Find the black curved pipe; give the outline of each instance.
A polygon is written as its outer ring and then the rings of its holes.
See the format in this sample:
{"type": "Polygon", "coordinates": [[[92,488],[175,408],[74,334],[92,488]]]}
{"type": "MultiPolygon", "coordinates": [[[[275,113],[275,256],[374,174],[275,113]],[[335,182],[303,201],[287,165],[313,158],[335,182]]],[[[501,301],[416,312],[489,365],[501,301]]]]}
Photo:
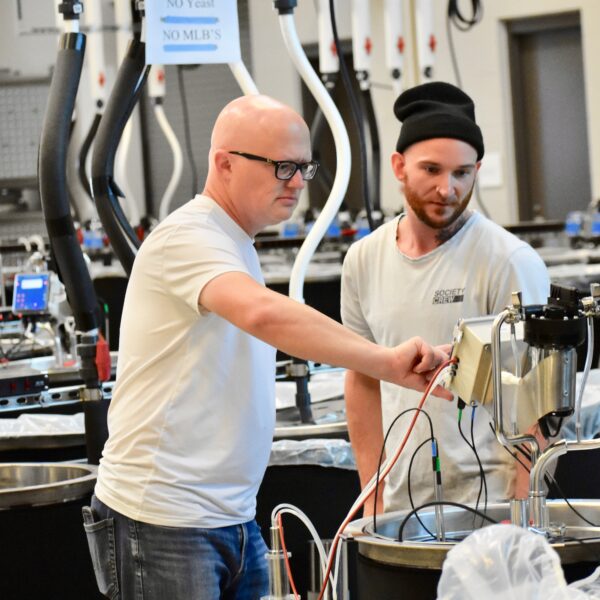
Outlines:
{"type": "Polygon", "coordinates": [[[81,376],[85,385],[84,398],[89,399],[83,403],[85,413],[87,454],[89,463],[98,463],[105,440],[107,402],[103,401],[95,358],[95,333],[100,323],[100,316],[95,292],[75,232],[70,210],[66,174],[67,152],[71,119],[80,78],[85,48],[85,36],[80,33],[68,33],[61,36],[56,64],[50,87],[48,102],[43,124],[39,152],[38,177],[41,202],[51,247],[72,309],[78,331],[88,332],[88,351],[81,354],[81,376]]]}
{"type": "MultiPolygon", "coordinates": [[[[67,174],[67,180],[69,203],[72,208],[74,216],[78,222],[81,222],[81,213],[78,205],[76,201],[72,190],[69,186],[69,180],[67,174]]],[[[68,143],[68,147],[70,146],[76,124],[76,119],[72,117],[69,132],[68,143]]],[[[69,152],[67,149],[67,157],[69,152]]]]}
{"type": "Polygon", "coordinates": [[[86,165],[87,157],[100,123],[102,116],[100,113],[96,113],[80,149],[79,156],[79,161],[78,172],[80,183],[90,199],[93,199],[92,191],[89,179],[86,172],[86,165]]]}
{"type": "Polygon", "coordinates": [[[322,135],[328,125],[320,106],[317,106],[310,128],[310,136],[312,148],[312,159],[320,162],[320,167],[317,172],[316,181],[328,196],[331,191],[334,179],[331,173],[323,164],[321,160],[321,155],[320,148],[322,135]]]}
{"type": "Polygon", "coordinates": [[[78,33],[68,33],[61,37],[58,56],[50,88],[48,102],[42,130],[39,153],[39,184],[42,207],[53,251],[60,269],[78,330],[87,331],[97,328],[99,323],[97,302],[92,283],[76,236],[70,211],[66,177],[66,162],[69,131],[83,60],[85,45],[85,35],[78,33]]]}
{"type": "Polygon", "coordinates": [[[363,108],[363,113],[370,142],[368,148],[370,151],[370,165],[369,182],[371,203],[374,211],[381,211],[380,190],[380,179],[381,159],[380,144],[377,123],[370,89],[365,89],[361,93],[363,108]]]}
{"type": "Polygon", "coordinates": [[[114,87],[107,103],[105,112],[97,132],[92,159],[92,189],[99,216],[113,248],[127,274],[131,273],[136,252],[140,242],[124,214],[118,199],[122,194],[114,181],[114,163],[116,151],[124,128],[142,91],[149,69],[145,65],[145,44],[134,38],[130,43],[125,57],[119,69],[114,87]]]}
{"type": "Polygon", "coordinates": [[[368,170],[365,137],[363,126],[363,118],[359,104],[353,90],[345,60],[344,60],[337,28],[336,16],[334,0],[329,0],[330,16],[334,42],[337,54],[339,58],[340,72],[343,84],[346,90],[358,136],[360,164],[362,179],[362,192],[369,228],[372,232],[379,225],[374,222],[372,214],[372,206],[369,194],[370,190],[367,181],[367,176],[368,170]]]}

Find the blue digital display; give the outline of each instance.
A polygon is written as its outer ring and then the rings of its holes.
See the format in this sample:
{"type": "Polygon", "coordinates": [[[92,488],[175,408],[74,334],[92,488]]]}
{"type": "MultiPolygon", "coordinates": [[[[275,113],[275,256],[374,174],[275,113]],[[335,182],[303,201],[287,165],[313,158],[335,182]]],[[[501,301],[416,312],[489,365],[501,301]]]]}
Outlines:
{"type": "Polygon", "coordinates": [[[12,310],[14,314],[33,313],[40,313],[47,312],[48,308],[49,282],[49,273],[37,273],[35,274],[16,274],[14,279],[13,298],[13,305],[12,310]]]}

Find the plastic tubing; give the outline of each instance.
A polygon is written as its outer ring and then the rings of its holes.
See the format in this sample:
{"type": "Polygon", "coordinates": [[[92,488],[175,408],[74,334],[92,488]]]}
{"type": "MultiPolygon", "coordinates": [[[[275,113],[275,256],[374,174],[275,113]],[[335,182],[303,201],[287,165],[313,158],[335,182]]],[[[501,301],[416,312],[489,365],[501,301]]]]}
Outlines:
{"type": "Polygon", "coordinates": [[[242,61],[229,63],[230,69],[240,87],[245,95],[255,95],[259,94],[258,88],[247,69],[245,65],[242,61]]]}
{"type": "Polygon", "coordinates": [[[159,211],[159,219],[162,220],[170,213],[170,205],[173,197],[181,178],[183,167],[183,157],[181,147],[177,138],[165,114],[163,106],[157,103],[154,107],[154,110],[157,121],[163,132],[170,146],[173,157],[173,169],[169,182],[161,200],[159,211]]]}
{"type": "Polygon", "coordinates": [[[350,142],[340,114],[326,89],[312,68],[299,42],[292,14],[279,15],[279,20],[283,38],[293,63],[307,86],[319,105],[331,129],[333,135],[337,159],[337,169],[330,195],[323,209],[299,250],[291,272],[289,290],[289,297],[304,303],[303,292],[304,281],[308,265],[318,245],[325,234],[329,225],[335,217],[344,198],[349,182],[351,165],[350,142]]]}

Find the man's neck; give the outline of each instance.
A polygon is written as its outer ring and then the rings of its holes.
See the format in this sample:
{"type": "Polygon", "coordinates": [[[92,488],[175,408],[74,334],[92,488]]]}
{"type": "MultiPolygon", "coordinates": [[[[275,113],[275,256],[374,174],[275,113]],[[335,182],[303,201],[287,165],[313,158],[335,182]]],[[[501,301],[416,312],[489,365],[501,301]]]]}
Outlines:
{"type": "Polygon", "coordinates": [[[445,228],[441,229],[435,229],[422,222],[408,207],[406,215],[399,220],[396,233],[396,243],[397,247],[402,253],[410,258],[418,258],[431,252],[453,237],[464,225],[473,213],[468,209],[463,212],[458,219],[445,228]]]}
{"type": "Polygon", "coordinates": [[[223,209],[236,224],[247,233],[249,237],[254,238],[258,231],[254,231],[249,225],[244,222],[241,216],[235,207],[234,203],[230,201],[229,196],[216,186],[212,186],[207,183],[207,184],[201,193],[210,198],[223,209]]]}

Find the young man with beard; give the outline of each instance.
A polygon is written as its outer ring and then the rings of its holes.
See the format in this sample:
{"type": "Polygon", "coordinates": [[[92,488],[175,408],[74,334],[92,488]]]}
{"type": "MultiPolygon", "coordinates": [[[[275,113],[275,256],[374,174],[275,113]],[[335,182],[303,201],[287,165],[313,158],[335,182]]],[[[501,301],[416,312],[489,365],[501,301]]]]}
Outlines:
{"type": "MultiPolygon", "coordinates": [[[[457,319],[497,314],[510,302],[512,291],[522,290],[524,303],[546,303],[550,281],[544,263],[530,246],[468,207],[484,151],[483,137],[475,119],[473,103],[469,96],[450,84],[435,81],[402,92],[394,106],[395,116],[403,123],[396,149],[391,158],[393,172],[402,185],[406,201],[404,213],[352,246],[343,266],[341,308],[343,324],[370,340],[387,347],[418,333],[435,344],[450,342],[457,319]]],[[[398,413],[417,405],[420,394],[392,385],[350,370],[346,377],[345,393],[350,437],[355,453],[362,486],[371,478],[376,469],[385,434],[398,413]]],[[[480,487],[479,468],[472,451],[458,434],[456,403],[441,403],[427,407],[439,445],[443,475],[444,499],[474,504],[480,487]]],[[[527,477],[516,478],[515,462],[495,439],[486,410],[478,410],[474,424],[474,442],[485,471],[490,501],[526,494],[527,477]]],[[[378,498],[378,510],[390,511],[409,508],[407,478],[410,460],[420,443],[430,437],[428,419],[420,417],[406,447],[378,498]]],[[[415,506],[434,499],[430,453],[427,445],[416,454],[411,471],[411,487],[415,506]]],[[[405,435],[412,413],[395,423],[385,447],[389,454],[405,435]]],[[[463,428],[468,437],[471,419],[464,421],[463,428]]],[[[373,514],[372,501],[364,514],[373,514]]]]}

